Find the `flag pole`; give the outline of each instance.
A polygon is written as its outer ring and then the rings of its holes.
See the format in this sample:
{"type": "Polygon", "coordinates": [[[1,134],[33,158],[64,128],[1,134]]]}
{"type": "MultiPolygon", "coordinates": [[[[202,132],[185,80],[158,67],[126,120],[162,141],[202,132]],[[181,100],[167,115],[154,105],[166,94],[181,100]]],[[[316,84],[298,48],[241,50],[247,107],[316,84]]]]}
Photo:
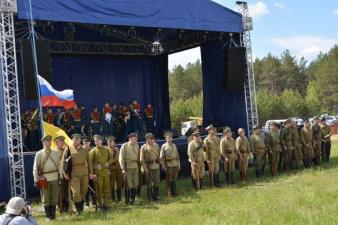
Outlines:
{"type": "Polygon", "coordinates": [[[37,60],[36,48],[35,37],[35,33],[33,17],[31,0],[29,0],[29,14],[30,12],[29,19],[29,24],[31,40],[33,60],[34,69],[36,86],[38,101],[39,113],[40,123],[41,137],[45,136],[44,135],[43,122],[43,115],[41,98],[41,94],[39,80],[38,76],[39,74],[37,60]]]}

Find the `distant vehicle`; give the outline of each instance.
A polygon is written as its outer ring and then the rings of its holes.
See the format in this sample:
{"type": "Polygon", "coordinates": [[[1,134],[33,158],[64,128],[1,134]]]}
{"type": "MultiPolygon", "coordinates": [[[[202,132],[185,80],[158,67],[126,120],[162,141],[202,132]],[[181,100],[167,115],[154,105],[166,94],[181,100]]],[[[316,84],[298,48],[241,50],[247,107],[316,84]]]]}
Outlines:
{"type": "Polygon", "coordinates": [[[263,132],[266,133],[269,131],[269,125],[271,121],[272,123],[272,121],[280,125],[281,125],[287,120],[285,119],[272,119],[274,120],[270,120],[266,121],[266,122],[262,129],[263,132]]]}
{"type": "Polygon", "coordinates": [[[203,121],[203,119],[199,117],[189,117],[190,120],[188,121],[183,122],[181,128],[181,135],[184,136],[189,129],[197,126],[201,126],[203,121]]]}
{"type": "Polygon", "coordinates": [[[338,119],[334,116],[325,116],[326,122],[326,124],[330,126],[338,124],[338,119]]]}

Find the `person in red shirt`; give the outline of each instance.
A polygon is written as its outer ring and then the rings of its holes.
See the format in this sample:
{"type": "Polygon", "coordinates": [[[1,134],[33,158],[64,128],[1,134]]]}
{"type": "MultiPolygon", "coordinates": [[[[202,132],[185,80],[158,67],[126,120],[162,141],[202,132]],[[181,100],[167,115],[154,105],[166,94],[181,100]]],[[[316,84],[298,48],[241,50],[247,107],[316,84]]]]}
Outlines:
{"type": "Polygon", "coordinates": [[[96,134],[100,134],[101,128],[101,115],[99,111],[98,113],[98,108],[95,106],[94,106],[92,111],[90,115],[90,121],[92,130],[92,134],[94,135],[96,134]]]}
{"type": "Polygon", "coordinates": [[[55,119],[55,114],[53,112],[52,108],[48,108],[46,113],[45,116],[44,120],[48,123],[54,125],[55,119]]]}
{"type": "Polygon", "coordinates": [[[131,106],[132,106],[131,123],[132,128],[132,132],[140,133],[141,131],[141,116],[140,111],[141,113],[141,107],[137,100],[133,100],[131,106]]]}
{"type": "Polygon", "coordinates": [[[77,105],[75,105],[73,109],[72,115],[73,123],[75,131],[75,133],[81,133],[82,121],[82,110],[80,107],[79,109],[77,105]]]}
{"type": "Polygon", "coordinates": [[[148,103],[146,108],[145,109],[145,116],[146,128],[148,133],[154,133],[154,110],[151,104],[152,103],[148,103]]]}

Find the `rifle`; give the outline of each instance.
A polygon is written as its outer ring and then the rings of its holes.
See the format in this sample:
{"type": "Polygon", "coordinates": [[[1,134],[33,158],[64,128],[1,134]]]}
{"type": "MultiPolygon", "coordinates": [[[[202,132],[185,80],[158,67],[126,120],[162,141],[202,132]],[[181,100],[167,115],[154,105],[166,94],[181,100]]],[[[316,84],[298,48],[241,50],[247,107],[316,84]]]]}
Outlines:
{"type": "Polygon", "coordinates": [[[95,154],[95,158],[94,158],[95,160],[94,169],[93,173],[94,171],[94,177],[95,175],[96,177],[96,181],[95,181],[93,176],[93,182],[95,191],[94,196],[95,194],[95,210],[97,213],[98,209],[98,196],[99,198],[98,194],[97,179],[98,179],[97,174],[97,158],[96,151],[92,153],[95,154]]]}
{"type": "Polygon", "coordinates": [[[61,179],[60,178],[59,191],[59,212],[62,213],[63,213],[63,187],[62,189],[63,183],[61,179]]]}

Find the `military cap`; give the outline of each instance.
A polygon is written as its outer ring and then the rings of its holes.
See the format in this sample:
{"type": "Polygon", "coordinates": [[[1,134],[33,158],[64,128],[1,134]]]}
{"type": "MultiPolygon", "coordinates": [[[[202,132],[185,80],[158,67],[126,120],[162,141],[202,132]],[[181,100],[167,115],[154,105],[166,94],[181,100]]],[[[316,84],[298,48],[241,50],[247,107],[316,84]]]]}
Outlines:
{"type": "Polygon", "coordinates": [[[130,133],[128,136],[128,138],[135,137],[137,137],[137,133],[130,133]]]}
{"type": "Polygon", "coordinates": [[[208,132],[209,130],[214,128],[213,124],[211,124],[205,128],[208,132]]]}
{"type": "Polygon", "coordinates": [[[48,141],[52,140],[52,136],[50,135],[44,135],[41,139],[42,142],[47,141],[48,141]]]}
{"type": "Polygon", "coordinates": [[[114,141],[117,139],[113,136],[109,136],[105,138],[107,142],[108,141],[114,141]]]}
{"type": "Polygon", "coordinates": [[[91,138],[88,136],[83,136],[82,139],[82,141],[91,141],[91,138]]]}
{"type": "Polygon", "coordinates": [[[172,138],[173,134],[171,131],[169,131],[164,133],[164,137],[171,136],[172,138]]]}
{"type": "Polygon", "coordinates": [[[104,138],[100,135],[96,134],[92,137],[95,139],[99,139],[104,140],[104,138]]]}
{"type": "Polygon", "coordinates": [[[231,131],[231,128],[227,126],[223,129],[223,133],[227,133],[227,132],[231,131]]]}
{"type": "Polygon", "coordinates": [[[64,141],[65,139],[65,137],[60,135],[58,137],[57,135],[54,139],[54,141],[59,140],[64,141]]]}
{"type": "Polygon", "coordinates": [[[79,134],[74,134],[70,137],[73,139],[80,139],[83,137],[79,134]]]}
{"type": "Polygon", "coordinates": [[[152,133],[148,133],[145,135],[145,139],[154,139],[154,135],[152,133]]]}
{"type": "Polygon", "coordinates": [[[260,129],[259,125],[255,125],[253,128],[253,130],[255,130],[260,129]]]}
{"type": "Polygon", "coordinates": [[[192,135],[195,136],[200,136],[200,132],[193,132],[192,135]]]}

